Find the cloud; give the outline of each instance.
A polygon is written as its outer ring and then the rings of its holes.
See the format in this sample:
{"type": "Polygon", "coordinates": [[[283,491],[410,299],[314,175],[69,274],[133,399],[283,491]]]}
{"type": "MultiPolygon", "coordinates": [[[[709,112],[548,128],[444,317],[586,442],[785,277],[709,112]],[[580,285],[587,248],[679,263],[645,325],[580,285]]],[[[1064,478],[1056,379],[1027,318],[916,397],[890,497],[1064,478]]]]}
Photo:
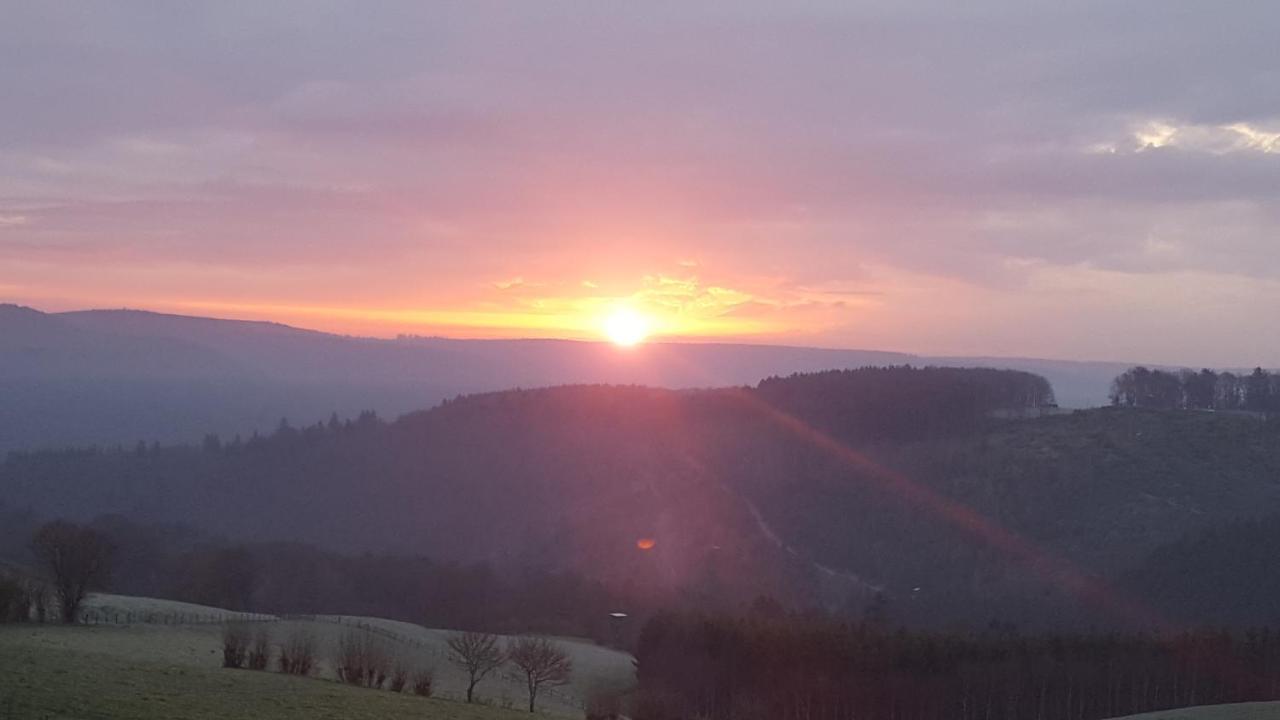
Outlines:
{"type": "MultiPolygon", "coordinates": [[[[167,291],[176,272],[193,294],[231,302],[252,294],[257,305],[329,307],[333,287],[345,304],[374,308],[483,303],[530,311],[629,297],[702,317],[776,317],[823,341],[860,342],[830,329],[864,332],[919,318],[918,299],[941,287],[973,304],[971,318],[1051,297],[1043,278],[1095,273],[1101,292],[1122,303],[1116,272],[1155,292],[1159,280],[1188,273],[1222,288],[1247,285],[1260,297],[1280,273],[1274,238],[1280,230],[1280,96],[1272,91],[1280,71],[1272,37],[1280,7],[1238,4],[1171,7],[1156,1],[917,3],[747,0],[619,6],[558,2],[524,5],[481,1],[457,4],[384,3],[377,12],[344,3],[220,3],[181,11],[161,5],[32,4],[13,9],[0,31],[0,166],[1,284],[38,270],[54,286],[108,303],[123,286],[138,305],[167,291]]],[[[911,349],[910,329],[872,336],[911,349]]]]}
{"type": "Polygon", "coordinates": [[[493,286],[499,290],[505,291],[525,287],[526,283],[523,277],[518,276],[509,280],[493,282],[493,286]]]}
{"type": "MultiPolygon", "coordinates": [[[[1133,131],[1133,145],[1131,149],[1138,152],[1163,148],[1174,148],[1217,155],[1241,152],[1255,152],[1267,154],[1280,152],[1280,132],[1265,129],[1246,122],[1216,125],[1181,124],[1153,120],[1145,123],[1133,131]]],[[[1116,146],[1110,145],[1111,151],[1115,151],[1116,146]]],[[[1275,125],[1280,128],[1280,121],[1275,125]]]]}

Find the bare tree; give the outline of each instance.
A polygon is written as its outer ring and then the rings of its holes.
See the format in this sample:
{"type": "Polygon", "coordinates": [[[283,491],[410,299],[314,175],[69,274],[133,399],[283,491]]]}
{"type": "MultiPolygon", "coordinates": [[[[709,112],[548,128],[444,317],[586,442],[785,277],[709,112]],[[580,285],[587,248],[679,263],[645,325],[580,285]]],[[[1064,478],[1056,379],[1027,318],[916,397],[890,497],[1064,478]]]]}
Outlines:
{"type": "Polygon", "coordinates": [[[59,520],[43,525],[34,535],[31,545],[32,551],[51,573],[54,592],[58,600],[62,620],[67,623],[75,623],[81,603],[91,589],[101,586],[107,581],[114,548],[108,539],[94,529],[59,520]]]}
{"type": "Polygon", "coordinates": [[[467,703],[473,702],[475,686],[487,675],[505,663],[506,657],[495,635],[477,632],[453,633],[448,639],[449,661],[469,675],[466,696],[467,703]]]}
{"type": "Polygon", "coordinates": [[[544,638],[531,638],[527,637],[511,642],[507,654],[508,658],[526,675],[527,687],[529,695],[529,712],[535,712],[535,703],[539,689],[544,686],[560,686],[568,683],[572,672],[572,663],[566,652],[558,645],[544,638]]]}

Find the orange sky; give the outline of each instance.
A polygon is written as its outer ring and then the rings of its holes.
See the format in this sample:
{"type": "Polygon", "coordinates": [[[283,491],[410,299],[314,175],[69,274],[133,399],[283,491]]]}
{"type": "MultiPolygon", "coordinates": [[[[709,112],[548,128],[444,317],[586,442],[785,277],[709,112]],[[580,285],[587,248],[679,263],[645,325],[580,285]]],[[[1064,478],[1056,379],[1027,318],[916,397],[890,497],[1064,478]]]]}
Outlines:
{"type": "Polygon", "coordinates": [[[434,334],[461,337],[599,337],[605,317],[623,306],[648,317],[657,338],[734,340],[964,355],[1010,355],[1228,366],[1280,365],[1280,333],[1266,333],[1280,304],[1280,100],[1266,92],[1278,70],[1270,10],[1220,14],[1211,5],[1174,15],[1131,3],[1064,5],[1031,13],[1013,0],[913,8],[892,3],[692,2],[640,7],[574,3],[389,4],[376,13],[337,4],[322,11],[285,1],[251,8],[213,2],[193,11],[34,3],[7,10],[0,43],[0,299],[48,310],[125,307],[281,322],[356,335],[434,334]]]}

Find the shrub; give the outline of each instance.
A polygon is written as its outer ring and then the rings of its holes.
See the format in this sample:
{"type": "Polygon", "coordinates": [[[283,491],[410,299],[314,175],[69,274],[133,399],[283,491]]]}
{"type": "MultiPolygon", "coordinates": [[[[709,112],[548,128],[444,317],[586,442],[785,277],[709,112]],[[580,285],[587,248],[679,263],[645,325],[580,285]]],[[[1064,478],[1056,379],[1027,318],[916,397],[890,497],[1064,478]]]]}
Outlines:
{"type": "Polygon", "coordinates": [[[353,631],[346,634],[339,642],[337,655],[334,665],[338,679],[343,683],[377,689],[382,687],[386,681],[390,667],[390,658],[384,647],[367,631],[359,632],[353,631]]]}
{"type": "Polygon", "coordinates": [[[0,623],[23,622],[31,622],[33,610],[38,603],[42,605],[46,602],[43,598],[47,597],[48,590],[44,583],[38,580],[15,573],[2,573],[0,577],[0,623]]]}
{"type": "Polygon", "coordinates": [[[25,619],[20,609],[24,603],[25,590],[20,582],[13,578],[0,576],[0,623],[18,622],[25,619]]]}
{"type": "Polygon", "coordinates": [[[51,610],[51,599],[50,592],[47,586],[42,583],[34,583],[29,585],[31,606],[34,611],[36,621],[39,623],[45,623],[50,616],[51,610]]]}
{"type": "Polygon", "coordinates": [[[408,669],[403,662],[398,661],[395,665],[390,677],[388,688],[391,692],[397,693],[402,692],[407,682],[409,673],[408,669]]]}
{"type": "Polygon", "coordinates": [[[74,624],[80,616],[80,606],[90,590],[105,584],[108,579],[115,548],[103,534],[92,528],[58,520],[46,524],[37,531],[31,541],[32,552],[45,566],[52,580],[54,592],[57,596],[59,612],[64,623],[74,624]]]}
{"type": "Polygon", "coordinates": [[[311,674],[315,666],[315,638],[310,632],[303,630],[296,630],[281,646],[279,664],[280,672],[287,674],[306,676],[311,674]]]}
{"type": "Polygon", "coordinates": [[[19,604],[16,609],[21,622],[29,622],[32,618],[41,623],[45,622],[50,600],[50,591],[48,586],[44,581],[33,579],[22,580],[23,593],[19,598],[19,604]]]}
{"type": "Polygon", "coordinates": [[[253,634],[253,641],[248,653],[247,665],[249,669],[261,671],[267,669],[270,657],[270,634],[267,627],[260,625],[253,634]]]}
{"type": "Polygon", "coordinates": [[[244,667],[250,641],[250,634],[248,628],[242,623],[226,623],[223,634],[223,667],[236,669],[244,667]]]}
{"type": "Polygon", "coordinates": [[[433,692],[434,671],[429,668],[420,671],[415,675],[412,689],[414,694],[423,697],[431,697],[433,692]]]}

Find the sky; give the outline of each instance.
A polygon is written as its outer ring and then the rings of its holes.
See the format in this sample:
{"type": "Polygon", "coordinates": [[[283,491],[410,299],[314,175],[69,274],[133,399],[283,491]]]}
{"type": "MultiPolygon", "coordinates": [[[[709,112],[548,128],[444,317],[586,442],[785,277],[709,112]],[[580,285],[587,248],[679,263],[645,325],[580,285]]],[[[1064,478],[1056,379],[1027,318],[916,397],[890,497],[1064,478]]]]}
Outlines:
{"type": "Polygon", "coordinates": [[[1221,2],[663,2],[114,2],[5,3],[0,39],[0,299],[48,310],[119,307],[275,321],[357,335],[429,334],[462,337],[598,337],[608,317],[624,309],[645,318],[655,336],[975,355],[1007,355],[1227,366],[1280,365],[1280,53],[1274,49],[1280,4],[1221,2]]]}

